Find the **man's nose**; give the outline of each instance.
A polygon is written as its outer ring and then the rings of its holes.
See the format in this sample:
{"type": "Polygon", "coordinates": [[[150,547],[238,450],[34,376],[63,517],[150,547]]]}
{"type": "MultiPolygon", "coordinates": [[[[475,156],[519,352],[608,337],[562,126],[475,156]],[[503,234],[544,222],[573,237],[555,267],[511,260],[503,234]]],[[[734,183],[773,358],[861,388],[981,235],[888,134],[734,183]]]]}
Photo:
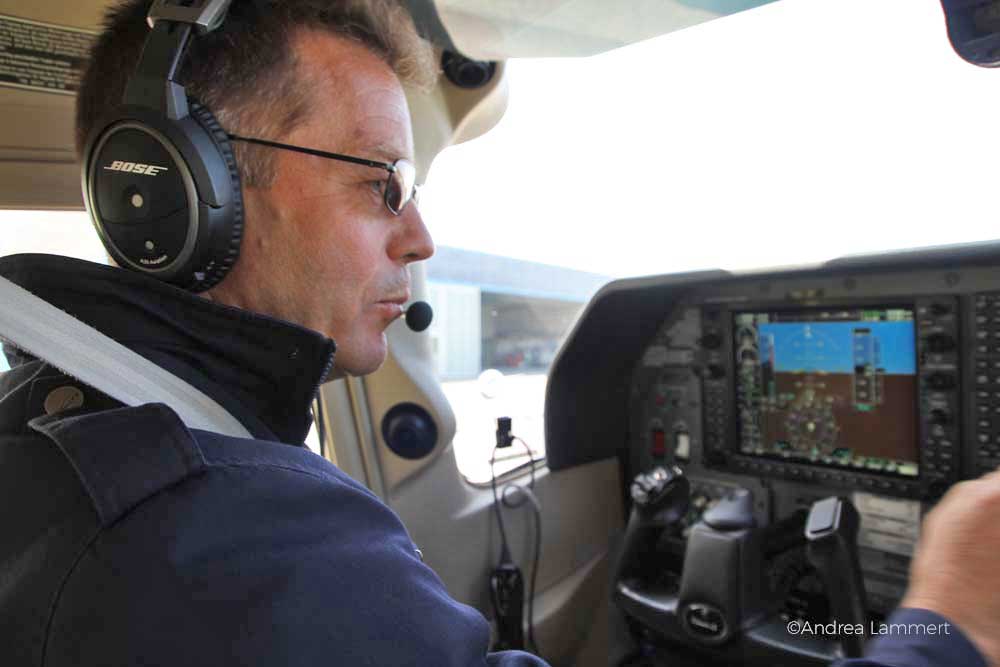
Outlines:
{"type": "Polygon", "coordinates": [[[418,209],[414,201],[403,210],[401,217],[402,229],[399,246],[403,260],[407,263],[417,261],[425,260],[431,257],[435,251],[435,245],[418,209]]]}

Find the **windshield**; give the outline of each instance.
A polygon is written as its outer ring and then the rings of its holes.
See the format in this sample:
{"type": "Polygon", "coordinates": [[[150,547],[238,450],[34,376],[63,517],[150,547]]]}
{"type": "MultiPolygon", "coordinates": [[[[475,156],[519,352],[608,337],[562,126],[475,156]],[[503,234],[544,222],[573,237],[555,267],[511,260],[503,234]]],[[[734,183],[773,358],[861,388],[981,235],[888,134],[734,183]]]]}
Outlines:
{"type": "MultiPolygon", "coordinates": [[[[992,160],[1000,144],[992,132],[992,113],[1000,104],[996,73],[967,64],[951,50],[938,0],[786,0],[590,58],[510,61],[510,107],[498,126],[479,139],[446,149],[433,164],[420,207],[442,252],[428,262],[439,376],[459,421],[454,446],[462,472],[472,481],[487,481],[497,417],[507,416],[537,457],[544,452],[542,408],[549,364],[588,299],[601,284],[615,278],[713,268],[742,269],[823,261],[842,255],[997,238],[992,160]],[[451,268],[458,254],[481,267],[460,277],[451,268]],[[528,291],[519,280],[545,266],[548,273],[528,291]]],[[[526,461],[523,446],[504,454],[507,468],[526,461]]]]}
{"type": "Polygon", "coordinates": [[[817,261],[851,253],[995,238],[993,157],[1000,141],[992,130],[992,116],[1000,101],[995,72],[967,64],[951,50],[938,0],[786,0],[591,58],[511,61],[509,108],[499,126],[478,140],[446,150],[434,163],[421,207],[438,243],[619,277],[712,268],[732,269],[817,261]]]}

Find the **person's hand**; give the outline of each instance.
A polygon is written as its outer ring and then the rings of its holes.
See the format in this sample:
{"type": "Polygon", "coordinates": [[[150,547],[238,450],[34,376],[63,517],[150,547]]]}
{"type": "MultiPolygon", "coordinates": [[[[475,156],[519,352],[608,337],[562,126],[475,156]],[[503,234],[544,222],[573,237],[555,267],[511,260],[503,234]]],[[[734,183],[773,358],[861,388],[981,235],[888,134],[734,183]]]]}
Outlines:
{"type": "Polygon", "coordinates": [[[924,520],[921,537],[911,565],[909,588],[900,606],[927,609],[943,615],[967,636],[992,665],[1000,665],[1000,470],[973,481],[962,482],[954,486],[924,520]]]}

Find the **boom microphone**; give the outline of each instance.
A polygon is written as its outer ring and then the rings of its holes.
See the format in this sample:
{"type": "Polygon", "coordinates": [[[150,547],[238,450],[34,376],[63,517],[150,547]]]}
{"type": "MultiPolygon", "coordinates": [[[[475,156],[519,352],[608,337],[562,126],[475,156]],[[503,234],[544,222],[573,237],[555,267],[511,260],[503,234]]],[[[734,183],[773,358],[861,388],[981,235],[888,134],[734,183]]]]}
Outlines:
{"type": "Polygon", "coordinates": [[[405,322],[410,329],[416,332],[424,331],[431,323],[433,316],[433,311],[431,307],[428,303],[421,301],[417,301],[410,305],[405,312],[405,322]]]}

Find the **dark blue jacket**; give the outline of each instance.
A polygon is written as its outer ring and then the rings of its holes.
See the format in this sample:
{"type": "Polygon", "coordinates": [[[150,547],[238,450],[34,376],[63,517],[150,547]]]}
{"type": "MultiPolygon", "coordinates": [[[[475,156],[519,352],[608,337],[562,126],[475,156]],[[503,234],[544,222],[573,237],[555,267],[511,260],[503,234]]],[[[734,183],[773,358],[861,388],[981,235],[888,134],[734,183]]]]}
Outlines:
{"type": "Polygon", "coordinates": [[[488,654],[489,625],[477,611],[450,598],[437,575],[426,566],[399,520],[377,497],[301,444],[310,426],[310,403],[334,356],[333,341],[300,327],[213,303],[153,280],[118,269],[52,256],[17,256],[0,259],[0,273],[188,381],[220,403],[247,427],[255,439],[236,439],[188,429],[162,404],[127,408],[38,360],[14,356],[15,368],[0,377],[0,662],[4,667],[118,665],[140,666],[303,665],[544,665],[525,653],[488,654]],[[53,401],[65,386],[80,391],[76,401],[53,401]]]}

